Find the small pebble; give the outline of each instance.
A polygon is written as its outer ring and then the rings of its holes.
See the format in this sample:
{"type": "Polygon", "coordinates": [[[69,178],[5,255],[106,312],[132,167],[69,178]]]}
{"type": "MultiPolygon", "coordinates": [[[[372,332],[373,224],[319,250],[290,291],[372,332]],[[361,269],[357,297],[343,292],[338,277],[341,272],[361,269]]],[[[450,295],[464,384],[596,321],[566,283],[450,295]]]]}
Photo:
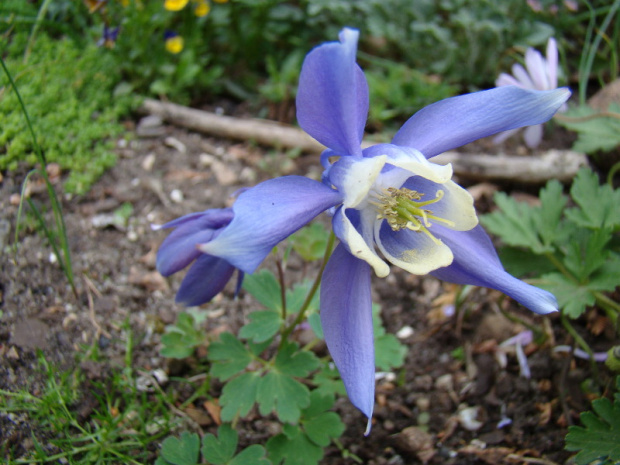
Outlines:
{"type": "Polygon", "coordinates": [[[170,195],[170,199],[175,203],[182,203],[184,199],[184,195],[179,189],[175,189],[171,191],[170,195]]]}
{"type": "Polygon", "coordinates": [[[413,335],[414,333],[414,329],[410,326],[403,326],[396,334],[396,336],[400,339],[405,339],[413,335]]]}
{"type": "Polygon", "coordinates": [[[463,428],[469,431],[477,431],[485,424],[477,419],[479,412],[478,407],[465,407],[460,410],[458,414],[458,418],[459,422],[463,428]]]}

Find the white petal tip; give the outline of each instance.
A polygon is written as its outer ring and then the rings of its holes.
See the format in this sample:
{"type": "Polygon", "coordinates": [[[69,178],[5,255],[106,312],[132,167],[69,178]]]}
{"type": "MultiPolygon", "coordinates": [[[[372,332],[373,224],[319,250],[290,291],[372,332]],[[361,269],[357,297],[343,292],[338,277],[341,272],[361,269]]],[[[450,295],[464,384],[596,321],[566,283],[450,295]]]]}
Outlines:
{"type": "Polygon", "coordinates": [[[151,224],[150,226],[152,231],[157,231],[161,229],[162,229],[162,225],[156,224],[151,224]]]}
{"type": "Polygon", "coordinates": [[[370,434],[372,426],[372,417],[369,417],[368,420],[365,432],[364,431],[364,436],[368,436],[370,434]]]}

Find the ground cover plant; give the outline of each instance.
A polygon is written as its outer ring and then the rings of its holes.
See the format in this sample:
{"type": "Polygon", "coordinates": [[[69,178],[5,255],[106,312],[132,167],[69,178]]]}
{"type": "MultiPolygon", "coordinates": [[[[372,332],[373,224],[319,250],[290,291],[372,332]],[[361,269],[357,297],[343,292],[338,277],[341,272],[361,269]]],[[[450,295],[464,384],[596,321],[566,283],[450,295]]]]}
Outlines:
{"type": "MultiPolygon", "coordinates": [[[[358,62],[377,66],[368,73],[370,90],[356,61],[358,31],[339,25],[340,16],[390,12],[376,2],[280,5],[276,2],[162,2],[44,2],[30,23],[36,26],[20,37],[11,27],[4,33],[34,57],[39,41],[66,48],[65,30],[46,23],[78,11],[74,26],[103,30],[101,46],[113,47],[107,57],[118,65],[101,99],[142,91],[190,102],[206,86],[214,96],[223,92],[252,99],[247,89],[270,99],[272,115],[287,120],[294,100],[299,126],[329,148],[323,155],[298,156],[275,177],[256,146],[201,138],[155,123],[155,132],[134,141],[128,134],[116,145],[120,163],[88,191],[93,175],[62,212],[46,170],[46,147],[36,111],[30,138],[54,213],[50,216],[38,208],[46,196],[21,187],[7,171],[1,184],[7,193],[1,228],[11,230],[11,216],[28,201],[49,244],[61,246],[48,261],[42,239],[24,228],[15,230],[19,249],[2,267],[0,423],[3,432],[0,450],[9,463],[156,463],[160,465],[279,463],[430,463],[564,462],[573,450],[577,464],[616,460],[618,340],[618,193],[606,151],[615,147],[612,137],[600,136],[591,168],[583,168],[568,187],[552,180],[541,191],[529,189],[530,206],[502,192],[483,198],[451,181],[451,170],[426,159],[481,137],[546,122],[570,97],[566,89],[537,85],[561,67],[548,48],[545,59],[519,45],[526,68],[512,68],[515,75],[526,73],[534,86],[504,87],[432,103],[478,82],[457,77],[436,81],[431,68],[412,73],[403,64],[361,53],[358,62]],[[302,24],[312,25],[303,34],[330,42],[313,50],[291,39],[291,52],[275,51],[264,63],[254,54],[302,24]],[[361,147],[365,126],[377,130],[429,103],[397,131],[379,137],[392,143],[361,147]],[[198,38],[211,28],[214,51],[221,44],[237,57],[253,49],[244,66],[215,60],[198,38]],[[477,218],[474,205],[493,212],[480,218],[482,225],[497,236],[504,265],[523,282],[505,272],[477,218]],[[313,27],[328,22],[333,36],[323,39],[313,27]],[[224,34],[229,43],[217,43],[217,24],[232,26],[224,34]],[[145,31],[130,54],[136,23],[145,31]],[[279,25],[261,36],[256,23],[279,25]],[[396,84],[373,90],[386,76],[396,84]],[[518,304],[549,317],[533,317],[518,304]],[[382,99],[373,113],[373,97],[382,99]],[[149,64],[148,48],[157,51],[149,64]]],[[[469,39],[481,48],[489,41],[506,51],[498,37],[511,37],[507,12],[478,9],[466,2],[443,2],[440,10],[452,23],[446,46],[469,39]]],[[[613,78],[600,63],[599,53],[617,49],[601,37],[618,37],[618,2],[601,6],[587,4],[587,57],[579,67],[581,77],[613,78]]],[[[531,24],[546,44],[550,28],[563,24],[575,33],[579,19],[566,20],[557,11],[577,8],[569,1],[554,9],[542,1],[514,12],[547,23],[531,24]]],[[[614,106],[594,116],[567,114],[558,120],[568,127],[615,116],[614,106]]],[[[394,39],[376,18],[375,52],[394,39]]],[[[27,85],[17,61],[6,62],[19,73],[6,93],[27,85]]],[[[99,114],[89,106],[77,120],[98,122],[99,114]]],[[[535,144],[550,148],[548,124],[535,144]]],[[[438,13],[433,1],[412,16],[438,13]]],[[[26,14],[9,18],[10,27],[29,22],[26,14]]],[[[472,53],[470,64],[478,70],[478,53],[472,53]]],[[[580,132],[593,139],[587,123],[580,132]]],[[[501,58],[484,64],[500,68],[501,58]]],[[[477,147],[498,147],[490,140],[477,147]]]]}

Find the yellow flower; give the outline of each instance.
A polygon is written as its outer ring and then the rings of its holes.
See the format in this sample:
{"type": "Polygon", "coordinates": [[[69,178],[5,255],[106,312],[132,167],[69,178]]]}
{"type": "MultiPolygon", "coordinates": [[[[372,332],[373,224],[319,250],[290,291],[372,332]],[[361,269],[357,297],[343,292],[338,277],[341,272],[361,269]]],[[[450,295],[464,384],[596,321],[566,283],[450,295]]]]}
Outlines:
{"type": "Polygon", "coordinates": [[[165,0],[164,4],[164,8],[167,10],[172,11],[178,11],[184,8],[187,4],[189,0],[165,0]]]}
{"type": "Polygon", "coordinates": [[[167,51],[173,54],[177,54],[181,52],[184,46],[184,42],[183,38],[176,33],[171,31],[167,31],[164,36],[165,38],[165,47],[167,51]]]}
{"type": "Polygon", "coordinates": [[[198,0],[194,12],[197,17],[203,17],[209,14],[211,8],[209,3],[205,0],[198,0]]]}

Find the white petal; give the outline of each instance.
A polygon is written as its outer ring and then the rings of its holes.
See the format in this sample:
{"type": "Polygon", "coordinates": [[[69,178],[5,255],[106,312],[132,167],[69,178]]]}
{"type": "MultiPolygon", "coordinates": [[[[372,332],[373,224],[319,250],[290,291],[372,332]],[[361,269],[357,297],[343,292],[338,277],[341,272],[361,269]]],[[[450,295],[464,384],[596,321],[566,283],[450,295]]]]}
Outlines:
{"type": "Polygon", "coordinates": [[[439,268],[449,266],[453,260],[453,255],[449,247],[440,241],[436,242],[423,232],[417,232],[406,229],[399,231],[394,231],[383,221],[376,221],[375,226],[375,238],[377,245],[388,261],[413,274],[424,275],[439,268]]]}
{"type": "Polygon", "coordinates": [[[378,157],[360,159],[355,163],[351,164],[344,177],[343,177],[341,189],[345,197],[343,202],[344,208],[352,208],[359,207],[361,203],[366,201],[369,193],[386,162],[387,156],[376,156],[378,157]]]}
{"type": "MultiPolygon", "coordinates": [[[[409,177],[416,175],[437,183],[444,183],[451,179],[453,172],[451,164],[443,165],[439,165],[429,161],[418,150],[402,147],[402,152],[396,153],[392,153],[386,163],[403,169],[409,172],[409,177]]],[[[394,187],[398,187],[404,183],[404,179],[398,184],[393,184],[394,187]]]]}
{"type": "MultiPolygon", "coordinates": [[[[454,222],[452,226],[441,221],[441,225],[450,229],[460,231],[466,231],[472,229],[478,224],[478,220],[474,206],[474,202],[473,198],[468,191],[464,189],[454,182],[450,181],[442,184],[438,184],[416,178],[404,186],[425,194],[422,201],[428,201],[436,198],[436,194],[439,190],[443,191],[443,198],[437,202],[426,207],[434,216],[454,222]]],[[[432,224],[437,220],[429,219],[432,224]]],[[[432,232],[432,225],[429,230],[432,232]]]]}
{"type": "Polygon", "coordinates": [[[360,234],[344,213],[344,206],[337,211],[333,219],[334,223],[338,222],[338,224],[334,224],[334,228],[341,241],[347,245],[351,254],[357,258],[365,261],[374,269],[375,273],[378,277],[386,277],[389,273],[389,267],[376,253],[372,244],[373,240],[372,236],[373,232],[372,229],[375,221],[376,215],[373,209],[368,208],[360,211],[362,231],[366,238],[360,234]]]}

